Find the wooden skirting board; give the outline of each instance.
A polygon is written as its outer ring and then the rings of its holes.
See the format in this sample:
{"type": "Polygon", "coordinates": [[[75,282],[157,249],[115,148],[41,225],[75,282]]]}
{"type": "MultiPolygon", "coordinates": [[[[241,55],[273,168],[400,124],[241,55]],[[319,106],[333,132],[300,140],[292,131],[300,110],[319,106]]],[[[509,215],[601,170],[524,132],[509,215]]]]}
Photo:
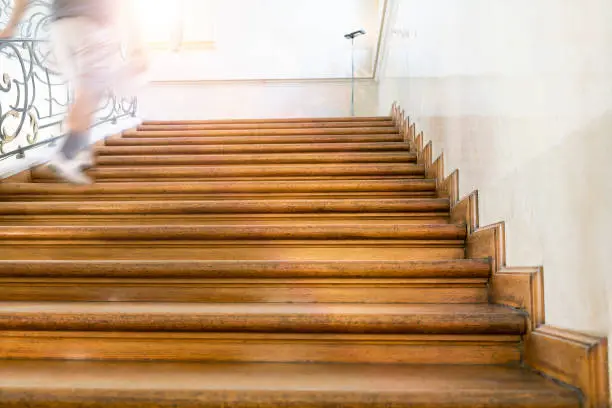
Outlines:
{"type": "Polygon", "coordinates": [[[491,303],[522,309],[529,313],[529,323],[524,345],[523,358],[524,364],[545,375],[579,389],[583,395],[585,408],[602,408],[611,406],[610,401],[607,343],[607,338],[592,336],[546,325],[545,318],[543,275],[543,267],[507,267],[506,260],[505,226],[503,222],[483,227],[479,224],[478,192],[476,191],[461,199],[459,193],[459,174],[457,170],[445,178],[444,159],[443,154],[434,161],[431,141],[424,146],[424,136],[422,132],[416,134],[416,125],[410,121],[398,104],[394,102],[391,114],[411,151],[417,155],[417,163],[423,165],[428,178],[436,180],[438,196],[448,198],[451,206],[451,223],[465,223],[467,229],[466,258],[489,258],[492,264],[492,274],[489,292],[489,299],[491,303]]]}

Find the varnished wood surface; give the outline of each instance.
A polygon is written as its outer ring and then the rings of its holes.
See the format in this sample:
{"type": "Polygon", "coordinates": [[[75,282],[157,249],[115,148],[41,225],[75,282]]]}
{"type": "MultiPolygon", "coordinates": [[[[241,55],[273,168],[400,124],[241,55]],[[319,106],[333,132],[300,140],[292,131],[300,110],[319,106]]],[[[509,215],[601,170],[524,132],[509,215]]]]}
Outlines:
{"type": "Polygon", "coordinates": [[[106,240],[132,241],[139,240],[263,240],[269,239],[284,240],[315,240],[319,239],[340,240],[362,239],[367,240],[383,240],[387,239],[410,240],[463,240],[466,234],[464,226],[450,224],[416,225],[412,224],[398,225],[366,225],[360,226],[338,224],[340,225],[294,225],[293,227],[269,225],[265,226],[249,225],[214,226],[200,225],[146,226],[64,226],[50,227],[6,226],[0,229],[0,241],[25,240],[75,240],[88,241],[101,239],[106,240]]]}
{"type": "Polygon", "coordinates": [[[313,333],[462,334],[522,334],[525,329],[525,314],[512,309],[493,305],[473,304],[332,304],[216,303],[148,303],[36,302],[0,302],[0,330],[118,331],[219,332],[313,333]]]}
{"type": "Polygon", "coordinates": [[[70,214],[42,214],[4,215],[0,218],[0,225],[23,226],[44,226],[55,225],[59,226],[134,225],[152,226],[175,225],[262,225],[284,225],[289,228],[296,224],[326,225],[349,224],[358,223],[362,225],[428,224],[448,224],[448,214],[444,212],[398,212],[376,213],[363,212],[343,213],[318,213],[314,212],[306,213],[218,213],[164,214],[156,213],[104,214],[80,213],[74,212],[70,214]]]}
{"type": "Polygon", "coordinates": [[[318,279],[260,279],[252,278],[248,280],[226,279],[154,279],[150,278],[130,279],[63,279],[54,277],[45,279],[23,278],[0,279],[0,301],[72,301],[95,302],[185,302],[226,303],[341,303],[440,304],[455,304],[487,303],[487,279],[434,279],[430,280],[410,279],[318,279]]]}
{"type": "MultiPolygon", "coordinates": [[[[424,167],[414,164],[403,164],[399,163],[387,164],[379,164],[363,163],[358,165],[352,164],[327,164],[316,166],[306,164],[292,165],[250,165],[240,166],[236,165],[214,166],[171,166],[163,167],[157,166],[99,167],[87,172],[92,178],[104,180],[131,179],[179,179],[210,180],[226,178],[288,177],[300,177],[304,178],[317,177],[362,177],[403,176],[424,177],[424,167]]],[[[39,180],[57,179],[54,174],[47,166],[33,170],[33,180],[39,180]]]]}
{"type": "Polygon", "coordinates": [[[82,215],[97,214],[115,215],[126,214],[145,214],[149,215],[160,214],[204,214],[208,213],[221,214],[230,213],[251,214],[284,213],[391,213],[399,212],[414,213],[449,213],[449,202],[445,199],[374,199],[316,200],[269,200],[179,201],[169,201],[165,202],[155,201],[111,201],[61,202],[55,203],[51,206],[44,202],[18,202],[0,203],[0,215],[25,215],[78,214],[82,215]]]}
{"type": "Polygon", "coordinates": [[[584,408],[601,408],[608,407],[610,402],[608,358],[608,344],[606,339],[569,330],[544,325],[539,327],[528,336],[526,343],[525,360],[527,364],[543,373],[580,389],[584,394],[584,408]]]}
{"type": "Polygon", "coordinates": [[[303,118],[276,118],[254,119],[222,119],[200,120],[147,120],[142,123],[143,126],[149,125],[188,124],[257,124],[280,123],[317,123],[340,122],[368,122],[389,121],[393,119],[388,116],[374,116],[370,117],[325,117],[303,118]]]}
{"type": "MultiPolygon", "coordinates": [[[[491,245],[488,233],[471,234],[477,229],[476,199],[455,206],[457,177],[444,180],[443,157],[434,160],[432,144],[394,107],[392,117],[147,123],[96,145],[96,168],[89,172],[97,183],[80,187],[61,184],[44,167],[0,185],[0,249],[0,360],[0,390],[0,406],[41,407],[174,406],[403,408],[412,407],[578,407],[578,396],[520,368],[523,335],[529,335],[528,352],[532,363],[545,368],[554,348],[580,360],[585,342],[564,339],[565,349],[547,341],[554,335],[532,331],[535,319],[543,319],[534,294],[539,286],[501,278],[499,267],[505,265],[501,238],[491,245]],[[46,359],[85,359],[110,361],[69,367],[67,362],[50,363],[46,359]],[[189,361],[193,364],[165,364],[161,361],[189,361]],[[33,365],[18,362],[13,359],[34,359],[33,365]],[[142,363],[109,363],[128,359],[142,363]],[[157,375],[158,366],[168,370],[157,375]]],[[[547,371],[586,391],[588,402],[603,389],[592,358],[586,357],[577,381],[573,364],[562,363],[547,371]]]]}
{"type": "Polygon", "coordinates": [[[250,129],[307,129],[314,128],[318,129],[335,128],[360,128],[383,127],[394,127],[393,121],[389,120],[386,121],[381,120],[377,121],[349,121],[341,122],[286,122],[240,123],[229,124],[225,123],[216,124],[212,123],[207,124],[205,123],[195,124],[183,123],[159,125],[147,124],[143,124],[136,129],[142,131],[179,130],[227,130],[250,129]]]}
{"type": "Polygon", "coordinates": [[[180,194],[210,194],[216,197],[225,194],[255,194],[312,193],[349,193],[372,192],[380,193],[389,192],[435,192],[435,181],[428,179],[380,179],[365,180],[338,180],[330,179],[317,181],[307,180],[300,180],[288,181],[276,180],[272,182],[255,180],[247,181],[192,181],[187,184],[168,181],[162,182],[118,183],[102,183],[83,186],[76,186],[54,183],[12,183],[0,184],[0,200],[5,200],[9,196],[34,194],[47,195],[89,195],[112,194],[131,194],[135,196],[145,194],[157,194],[169,196],[180,194]]]}
{"type": "Polygon", "coordinates": [[[397,260],[445,260],[465,258],[464,241],[380,240],[294,240],[286,241],[272,240],[216,241],[212,240],[184,241],[155,239],[151,240],[128,240],[114,241],[101,238],[93,240],[68,239],[64,240],[18,240],[0,241],[4,260],[79,260],[98,259],[121,260],[167,260],[171,259],[184,260],[282,260],[287,259],[313,261],[327,260],[373,260],[386,261],[390,259],[397,260]]]}
{"type": "Polygon", "coordinates": [[[564,389],[526,370],[516,367],[475,366],[471,367],[447,366],[425,366],[278,364],[208,364],[77,362],[7,362],[0,363],[0,405],[7,407],[40,407],[71,408],[76,406],[92,408],[107,407],[153,408],[187,407],[194,408],[229,406],[236,408],[309,407],[383,408],[428,408],[445,407],[468,408],[480,407],[501,408],[580,408],[580,402],[575,393],[564,389]]]}
{"type": "Polygon", "coordinates": [[[206,145],[195,145],[183,146],[179,145],[161,146],[156,145],[146,146],[102,146],[96,147],[95,152],[98,156],[117,155],[195,155],[218,154],[267,154],[290,153],[331,153],[372,152],[408,152],[409,148],[406,144],[399,142],[361,143],[320,143],[313,142],[297,144],[250,144],[206,145]]]}
{"type": "Polygon", "coordinates": [[[340,334],[306,333],[293,334],[277,333],[181,333],[94,332],[1,331],[0,336],[0,359],[59,359],[82,360],[84,355],[93,360],[154,361],[294,363],[397,364],[471,365],[478,364],[518,364],[520,360],[520,337],[516,335],[434,335],[340,334]]]}
{"type": "Polygon", "coordinates": [[[250,145],[273,144],[304,144],[313,143],[320,144],[327,143],[331,144],[338,143],[366,143],[381,142],[385,143],[398,142],[402,142],[402,137],[398,134],[364,134],[360,135],[317,135],[316,138],[311,135],[251,136],[217,136],[197,137],[193,136],[189,137],[178,136],[172,137],[162,137],[146,138],[142,137],[136,138],[125,138],[107,139],[105,142],[107,146],[161,146],[212,145],[216,146],[221,145],[250,145]]]}
{"type": "Polygon", "coordinates": [[[148,131],[144,130],[123,132],[122,138],[149,138],[186,137],[212,137],[235,136],[286,136],[290,135],[307,136],[311,136],[315,138],[320,135],[364,135],[393,134],[399,131],[394,127],[360,127],[358,128],[326,128],[322,129],[316,128],[288,129],[256,129],[200,130],[168,130],[148,131]]]}
{"type": "Polygon", "coordinates": [[[415,154],[404,152],[360,153],[320,152],[318,153],[306,153],[258,154],[237,154],[203,155],[192,154],[188,155],[142,155],[125,156],[115,155],[100,156],[95,159],[96,166],[124,166],[128,163],[133,166],[148,165],[157,165],[162,166],[171,165],[248,165],[265,164],[269,165],[284,164],[296,164],[359,163],[416,163],[416,158],[415,154]]]}
{"type": "Polygon", "coordinates": [[[0,277],[5,278],[13,277],[82,278],[184,278],[217,279],[221,278],[244,279],[254,278],[269,279],[310,278],[314,279],[327,278],[347,279],[356,278],[378,279],[385,278],[401,279],[414,278],[426,279],[447,278],[488,278],[490,271],[490,264],[484,260],[462,259],[443,261],[317,261],[305,262],[286,260],[257,262],[245,260],[221,261],[108,261],[100,260],[78,261],[0,261],[0,277]]]}

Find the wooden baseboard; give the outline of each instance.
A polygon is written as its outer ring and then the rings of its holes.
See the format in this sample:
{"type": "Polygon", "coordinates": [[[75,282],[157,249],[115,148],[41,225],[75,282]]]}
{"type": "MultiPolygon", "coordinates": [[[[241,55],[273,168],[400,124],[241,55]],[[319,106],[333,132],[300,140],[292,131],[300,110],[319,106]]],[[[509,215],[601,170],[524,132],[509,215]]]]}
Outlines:
{"type": "Polygon", "coordinates": [[[444,159],[441,155],[436,161],[432,161],[432,142],[423,147],[424,139],[422,132],[417,135],[415,124],[403,118],[403,112],[398,105],[394,104],[392,114],[396,123],[401,123],[406,135],[405,139],[411,146],[418,158],[418,163],[425,165],[427,177],[436,179],[439,197],[448,197],[451,205],[450,223],[466,225],[468,234],[465,251],[466,258],[489,259],[491,263],[491,275],[489,295],[490,303],[499,304],[523,310],[528,313],[529,321],[523,359],[524,363],[538,371],[555,379],[577,388],[583,393],[586,408],[601,408],[611,406],[608,373],[607,339],[556,328],[545,324],[543,272],[542,267],[507,267],[506,259],[505,224],[502,222],[480,228],[479,215],[478,192],[474,192],[459,200],[459,174],[457,170],[444,179],[444,159]]]}
{"type": "Polygon", "coordinates": [[[604,338],[591,336],[550,326],[541,326],[528,335],[525,343],[524,360],[527,365],[548,376],[580,389],[584,395],[584,408],[604,408],[610,406],[609,382],[608,375],[607,340],[604,338]]]}

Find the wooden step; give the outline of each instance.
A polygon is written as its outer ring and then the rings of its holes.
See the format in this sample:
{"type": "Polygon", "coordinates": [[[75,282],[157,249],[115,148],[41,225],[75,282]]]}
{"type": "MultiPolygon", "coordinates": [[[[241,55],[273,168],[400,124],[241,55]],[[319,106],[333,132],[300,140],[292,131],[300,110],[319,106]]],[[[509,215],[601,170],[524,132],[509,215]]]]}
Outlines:
{"type": "MultiPolygon", "coordinates": [[[[157,166],[128,166],[124,167],[103,167],[93,169],[87,172],[96,181],[113,180],[147,180],[154,181],[171,179],[184,180],[211,180],[227,178],[251,178],[255,177],[270,178],[281,178],[344,177],[377,178],[385,176],[423,178],[425,174],[425,169],[423,165],[394,163],[390,164],[375,164],[365,163],[357,165],[347,164],[328,164],[317,166],[303,164],[299,165],[287,165],[201,166],[169,166],[165,167],[157,166]]],[[[31,170],[33,180],[56,180],[55,173],[45,166],[31,170]]]]}
{"type": "Polygon", "coordinates": [[[303,129],[249,129],[227,130],[172,130],[144,131],[140,130],[123,132],[122,138],[145,138],[198,137],[196,138],[209,137],[256,136],[262,137],[275,136],[308,136],[312,139],[316,140],[317,136],[346,135],[350,136],[363,135],[381,135],[399,134],[397,127],[373,127],[367,128],[335,128],[319,129],[315,128],[303,129]]]}
{"type": "Polygon", "coordinates": [[[388,226],[384,225],[356,225],[340,224],[316,226],[311,225],[277,226],[272,225],[266,226],[239,225],[225,226],[221,225],[207,226],[178,225],[172,226],[86,226],[72,227],[68,226],[52,227],[16,227],[6,226],[0,229],[0,242],[6,243],[15,240],[70,240],[93,241],[102,239],[109,241],[154,240],[173,240],[178,241],[201,240],[317,240],[321,239],[338,240],[420,240],[424,241],[437,240],[464,240],[466,236],[466,225],[426,225],[412,224],[388,226]]]}
{"type": "Polygon", "coordinates": [[[148,146],[108,146],[96,147],[95,151],[98,156],[127,155],[179,155],[228,154],[251,154],[260,153],[264,154],[281,153],[300,153],[319,152],[323,153],[338,152],[346,153],[353,152],[409,152],[409,144],[402,142],[383,142],[379,143],[313,143],[291,144],[261,144],[195,145],[183,146],[179,145],[161,146],[154,145],[148,146]]]}
{"type": "Polygon", "coordinates": [[[0,278],[121,278],[130,279],[143,277],[161,279],[247,279],[251,278],[266,279],[449,279],[487,279],[490,274],[490,263],[486,260],[464,259],[455,259],[444,261],[330,261],[304,262],[287,260],[277,261],[249,261],[245,260],[221,261],[107,261],[99,260],[77,261],[0,261],[0,278]]]}
{"type": "Polygon", "coordinates": [[[252,165],[264,164],[268,165],[285,164],[303,164],[307,163],[314,164],[341,163],[415,163],[417,159],[416,154],[406,152],[378,153],[353,153],[336,152],[332,153],[268,154],[237,154],[203,155],[192,154],[188,155],[137,155],[127,156],[123,155],[99,156],[95,159],[96,166],[124,166],[128,163],[135,166],[152,165],[160,166],[169,165],[252,165]]]}
{"type": "Polygon", "coordinates": [[[57,202],[50,206],[47,201],[29,202],[14,202],[0,203],[0,225],[147,225],[222,224],[241,225],[246,224],[269,225],[304,223],[319,224],[357,223],[362,224],[404,224],[408,223],[423,224],[448,224],[449,203],[447,199],[333,199],[271,200],[141,201],[97,201],[57,202]]]}
{"type": "Polygon", "coordinates": [[[211,120],[150,120],[144,121],[142,125],[167,125],[176,124],[180,125],[189,124],[257,124],[280,123],[316,123],[339,122],[365,122],[392,121],[393,119],[388,116],[377,116],[373,117],[328,117],[306,118],[280,118],[258,119],[233,119],[211,120]]]}
{"type": "Polygon", "coordinates": [[[292,225],[222,225],[99,226],[4,226],[0,230],[0,247],[3,252],[3,259],[11,260],[28,259],[32,260],[51,259],[65,260],[94,259],[156,260],[180,259],[185,260],[222,260],[235,259],[268,260],[288,259],[303,260],[441,260],[465,258],[465,226],[440,224],[424,225],[417,224],[313,225],[294,224],[292,225]]]}
{"type": "Polygon", "coordinates": [[[516,335],[523,334],[526,328],[526,317],[524,312],[496,305],[482,304],[354,304],[218,303],[74,302],[0,302],[0,330],[17,331],[117,331],[140,332],[202,332],[281,333],[426,334],[497,334],[516,335]]]}
{"type": "Polygon", "coordinates": [[[21,301],[144,302],[239,303],[327,303],[357,303],[366,304],[379,303],[402,304],[483,304],[488,302],[488,279],[437,279],[433,280],[411,279],[327,279],[323,280],[303,279],[259,279],[251,278],[247,280],[225,279],[196,280],[192,279],[154,279],[150,278],[130,279],[62,279],[58,278],[36,279],[11,278],[0,280],[0,301],[21,301]]]}
{"type": "Polygon", "coordinates": [[[387,121],[362,121],[340,122],[294,122],[276,123],[272,122],[254,123],[215,124],[211,123],[191,124],[187,123],[158,125],[144,124],[138,127],[138,130],[148,131],[167,130],[227,130],[250,129],[293,129],[316,128],[320,129],[329,128],[355,128],[388,127],[395,127],[393,120],[387,121]]]}
{"type": "Polygon", "coordinates": [[[325,213],[433,213],[448,213],[450,206],[448,199],[439,198],[437,199],[373,199],[283,200],[189,201],[106,201],[68,202],[56,203],[51,206],[43,202],[18,202],[0,203],[0,215],[45,215],[80,214],[84,216],[99,214],[113,215],[117,214],[144,214],[148,215],[163,214],[231,214],[236,213],[240,214],[325,213]]]}
{"type": "Polygon", "coordinates": [[[414,198],[418,197],[431,198],[436,196],[434,179],[380,179],[350,180],[318,179],[320,180],[267,181],[263,180],[241,181],[210,181],[206,182],[192,181],[186,183],[169,181],[161,182],[109,182],[83,186],[68,185],[64,183],[0,183],[0,200],[5,202],[14,201],[81,201],[86,199],[105,200],[179,200],[212,199],[217,200],[256,199],[347,198],[414,198]]]}
{"type": "Polygon", "coordinates": [[[291,227],[297,223],[322,226],[326,225],[349,224],[372,225],[423,224],[449,224],[449,216],[445,213],[330,213],[326,214],[308,213],[293,214],[289,213],[267,214],[216,214],[212,213],[190,214],[151,214],[143,213],[121,214],[73,214],[59,214],[5,215],[0,218],[0,225],[23,226],[56,226],[71,225],[76,226],[131,225],[153,226],[176,225],[246,225],[244,224],[262,226],[271,225],[291,227]]]}
{"type": "Polygon", "coordinates": [[[190,194],[195,195],[214,195],[214,197],[230,194],[268,194],[301,193],[307,194],[322,193],[381,193],[385,192],[408,193],[430,193],[435,191],[436,187],[435,179],[400,179],[338,180],[328,179],[317,181],[302,180],[298,181],[238,181],[228,182],[224,181],[192,182],[188,184],[168,182],[110,183],[79,186],[60,184],[26,183],[0,183],[0,199],[4,200],[8,197],[27,195],[81,195],[85,196],[127,194],[139,195],[150,194],[162,194],[167,197],[190,194]]]}
{"type": "Polygon", "coordinates": [[[201,408],[220,407],[245,408],[299,407],[320,408],[328,407],[349,408],[472,408],[476,407],[501,408],[581,408],[580,395],[573,390],[563,387],[528,370],[517,366],[387,365],[269,364],[244,363],[224,364],[202,364],[147,362],[41,361],[3,361],[0,365],[0,403],[3,407],[60,408],[87,407],[132,408],[163,408],[178,407],[201,408]]]}
{"type": "Polygon", "coordinates": [[[309,262],[255,262],[251,261],[173,262],[51,262],[0,262],[0,301],[83,301],[257,303],[488,303],[487,291],[489,262],[474,260],[455,260],[446,262],[309,262]]]}
{"type": "Polygon", "coordinates": [[[311,135],[257,136],[243,137],[245,136],[219,136],[197,137],[156,137],[110,138],[105,140],[106,146],[169,146],[176,145],[180,146],[193,145],[241,145],[280,144],[332,144],[336,143],[340,144],[355,143],[377,143],[404,142],[403,137],[398,134],[395,133],[391,134],[337,135],[318,135],[315,137],[311,135]]]}
{"type": "Polygon", "coordinates": [[[2,331],[0,338],[0,359],[59,359],[82,360],[84,356],[92,360],[211,362],[317,363],[372,364],[448,364],[461,365],[518,364],[520,360],[521,344],[519,335],[486,334],[482,335],[388,334],[262,333],[169,333],[117,332],[21,331],[2,331]]]}

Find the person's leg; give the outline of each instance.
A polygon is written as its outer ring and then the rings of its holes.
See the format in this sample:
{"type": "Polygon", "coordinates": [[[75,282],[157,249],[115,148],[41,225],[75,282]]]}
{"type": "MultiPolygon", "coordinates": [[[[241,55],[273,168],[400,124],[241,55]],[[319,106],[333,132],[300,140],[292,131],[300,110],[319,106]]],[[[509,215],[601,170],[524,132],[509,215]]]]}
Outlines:
{"type": "MultiPolygon", "coordinates": [[[[51,166],[61,177],[70,182],[81,184],[92,182],[82,171],[83,154],[90,156],[88,151],[90,146],[89,131],[93,123],[95,113],[101,100],[104,90],[108,85],[111,69],[110,57],[114,51],[113,44],[105,34],[105,29],[94,22],[85,18],[64,19],[57,23],[59,30],[55,40],[63,43],[64,48],[69,48],[70,66],[74,68],[71,84],[74,90],[73,102],[69,109],[66,121],[67,133],[66,139],[51,166]]],[[[61,44],[56,48],[62,48],[61,44]]]]}

